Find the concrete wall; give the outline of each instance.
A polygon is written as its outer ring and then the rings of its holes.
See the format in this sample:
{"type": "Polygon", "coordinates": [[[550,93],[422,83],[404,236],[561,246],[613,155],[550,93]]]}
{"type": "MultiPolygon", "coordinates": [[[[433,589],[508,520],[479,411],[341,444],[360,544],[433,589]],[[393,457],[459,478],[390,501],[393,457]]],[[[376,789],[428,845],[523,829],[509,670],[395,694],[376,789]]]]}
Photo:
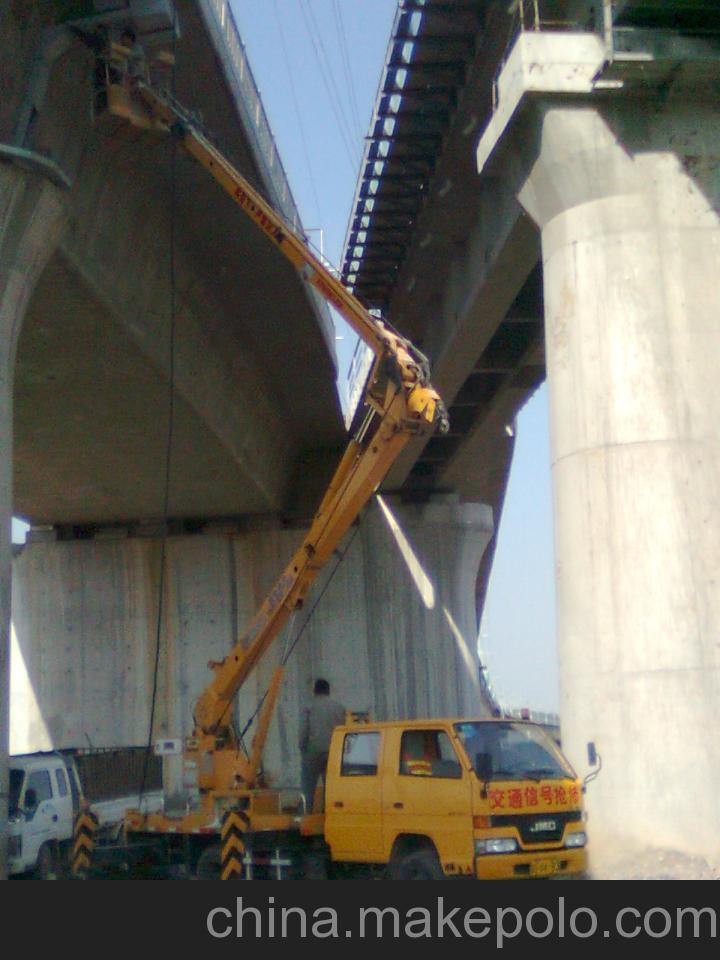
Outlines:
{"type": "MultiPolygon", "coordinates": [[[[370,505],[355,536],[349,534],[346,554],[292,656],[267,752],[268,768],[278,782],[298,783],[297,724],[316,675],[327,676],[337,697],[350,709],[368,709],[379,718],[436,714],[484,714],[487,708],[478,684],[474,577],[493,528],[489,508],[441,497],[423,506],[403,506],[391,500],[370,505]]],[[[11,752],[63,746],[141,744],[147,742],[157,625],[161,541],[148,539],[31,542],[14,559],[11,752]]],[[[188,536],[167,539],[164,614],[161,632],[155,736],[182,736],[191,732],[193,703],[209,678],[206,661],[221,658],[290,555],[300,536],[297,531],[270,529],[243,533],[188,536]]],[[[282,637],[238,701],[241,726],[253,711],[285,643],[282,637]]],[[[294,625],[301,627],[323,585],[321,581],[294,625]]]]}

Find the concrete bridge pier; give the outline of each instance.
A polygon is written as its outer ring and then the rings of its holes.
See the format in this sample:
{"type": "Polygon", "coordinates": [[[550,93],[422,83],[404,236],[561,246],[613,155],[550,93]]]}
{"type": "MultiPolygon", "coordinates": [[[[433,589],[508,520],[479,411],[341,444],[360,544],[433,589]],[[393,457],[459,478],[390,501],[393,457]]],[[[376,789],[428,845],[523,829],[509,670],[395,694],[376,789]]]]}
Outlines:
{"type": "Polygon", "coordinates": [[[715,86],[694,83],[691,89],[678,84],[659,98],[572,102],[544,99],[536,103],[524,140],[526,178],[518,198],[541,229],[548,377],[550,391],[563,743],[584,774],[586,741],[595,741],[604,767],[587,794],[595,858],[627,861],[644,847],[667,848],[720,861],[720,611],[720,294],[717,277],[720,254],[720,127],[715,86]]]}
{"type": "MultiPolygon", "coordinates": [[[[423,504],[405,504],[394,496],[370,505],[344,545],[342,563],[330,562],[289,636],[302,638],[290,661],[265,757],[266,770],[275,784],[299,784],[298,728],[317,676],[328,677],[335,696],[349,708],[383,719],[437,715],[488,714],[493,707],[479,674],[473,581],[493,529],[490,507],[440,495],[423,504]]],[[[12,753],[92,744],[96,746],[141,745],[147,742],[156,645],[160,541],[152,537],[119,537],[115,529],[90,540],[31,539],[14,559],[13,620],[17,642],[12,695],[12,753]]],[[[267,524],[256,530],[228,529],[167,538],[164,612],[161,627],[157,707],[152,738],[191,734],[193,705],[210,678],[206,663],[224,656],[296,548],[302,531],[267,524]]],[[[238,729],[251,717],[289,640],[282,636],[238,696],[238,729]]]]}
{"type": "Polygon", "coordinates": [[[0,879],[4,878],[6,840],[8,776],[7,762],[9,729],[9,656],[11,577],[12,464],[13,410],[13,379],[16,345],[26,307],[36,282],[58,241],[63,211],[62,191],[40,172],[36,174],[26,171],[0,152],[0,182],[0,879]]]}

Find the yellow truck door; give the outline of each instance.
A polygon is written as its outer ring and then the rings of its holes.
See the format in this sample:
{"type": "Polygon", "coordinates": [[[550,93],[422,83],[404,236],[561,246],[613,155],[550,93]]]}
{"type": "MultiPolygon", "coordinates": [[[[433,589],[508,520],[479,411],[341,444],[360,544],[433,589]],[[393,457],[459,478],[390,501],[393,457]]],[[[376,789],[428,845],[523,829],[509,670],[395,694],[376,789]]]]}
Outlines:
{"type": "Polygon", "coordinates": [[[387,859],[398,836],[412,834],[430,838],[436,847],[444,872],[449,875],[470,875],[474,872],[473,831],[470,775],[458,754],[447,730],[429,724],[425,727],[397,728],[387,731],[388,739],[385,752],[386,764],[383,773],[383,838],[387,859]]]}
{"type": "Polygon", "coordinates": [[[382,824],[381,809],[382,789],[379,771],[383,732],[375,730],[340,730],[335,733],[331,747],[327,771],[325,835],[335,861],[365,862],[382,862],[382,824]]]}

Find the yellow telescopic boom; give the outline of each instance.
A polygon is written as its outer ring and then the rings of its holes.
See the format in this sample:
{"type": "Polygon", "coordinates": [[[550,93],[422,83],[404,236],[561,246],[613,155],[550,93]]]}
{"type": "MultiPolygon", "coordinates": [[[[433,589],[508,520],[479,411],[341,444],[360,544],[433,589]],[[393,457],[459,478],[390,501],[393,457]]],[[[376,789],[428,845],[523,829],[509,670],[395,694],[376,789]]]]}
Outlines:
{"type": "Polygon", "coordinates": [[[192,157],[196,159],[323,298],[338,311],[375,355],[363,403],[370,409],[357,435],[350,442],[304,540],[228,656],[221,663],[211,663],[215,675],[195,705],[195,733],[221,735],[230,724],[231,705],[238,691],[308,593],[317,576],[411,437],[447,428],[446,412],[438,395],[429,382],[428,364],[412,344],[370,313],[321,262],[275,210],[204,136],[191,117],[167,95],[140,81],[108,87],[108,102],[111,112],[144,127],[169,131],[192,157]]]}

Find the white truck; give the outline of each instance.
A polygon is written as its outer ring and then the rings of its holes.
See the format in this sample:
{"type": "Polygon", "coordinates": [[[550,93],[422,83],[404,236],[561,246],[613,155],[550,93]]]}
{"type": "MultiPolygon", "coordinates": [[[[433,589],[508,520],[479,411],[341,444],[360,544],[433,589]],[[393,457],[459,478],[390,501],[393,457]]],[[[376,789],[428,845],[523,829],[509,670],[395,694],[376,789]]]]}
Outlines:
{"type": "MultiPolygon", "coordinates": [[[[83,799],[87,797],[98,819],[100,836],[111,836],[119,830],[126,807],[137,803],[143,753],[141,747],[118,750],[43,752],[10,757],[9,777],[8,872],[10,876],[29,874],[36,879],[55,879],[67,873],[72,843],[74,820],[83,799]]],[[[144,794],[143,809],[153,813],[162,807],[162,791],[158,788],[158,771],[152,766],[147,779],[150,789],[144,794]]]]}

